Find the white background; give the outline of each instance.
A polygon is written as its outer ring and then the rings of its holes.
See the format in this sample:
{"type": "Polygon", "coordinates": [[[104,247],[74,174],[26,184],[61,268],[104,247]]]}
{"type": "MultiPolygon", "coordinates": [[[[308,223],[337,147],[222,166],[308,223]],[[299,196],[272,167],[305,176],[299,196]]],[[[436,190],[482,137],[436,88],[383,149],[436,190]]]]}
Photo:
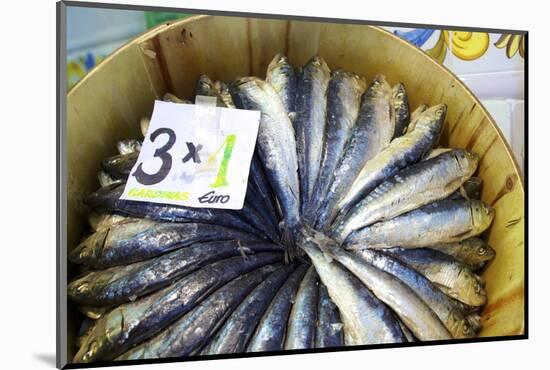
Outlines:
{"type": "MultiPolygon", "coordinates": [[[[56,181],[55,152],[55,2],[51,0],[3,2],[1,75],[3,98],[2,103],[1,144],[2,228],[1,301],[0,305],[2,368],[9,369],[53,368],[55,353],[55,188],[56,181]]],[[[261,369],[301,368],[324,369],[362,368],[375,369],[393,368],[420,369],[520,369],[541,362],[536,368],[547,366],[550,300],[549,282],[548,203],[549,170],[548,141],[550,136],[548,78],[550,55],[548,13],[543,2],[515,2],[507,5],[502,1],[384,1],[262,1],[144,1],[132,0],[133,3],[271,13],[470,26],[521,29],[530,30],[529,45],[529,197],[536,206],[531,206],[529,214],[529,258],[530,265],[529,294],[529,341],[520,341],[322,354],[140,366],[139,369],[261,369]]]]}

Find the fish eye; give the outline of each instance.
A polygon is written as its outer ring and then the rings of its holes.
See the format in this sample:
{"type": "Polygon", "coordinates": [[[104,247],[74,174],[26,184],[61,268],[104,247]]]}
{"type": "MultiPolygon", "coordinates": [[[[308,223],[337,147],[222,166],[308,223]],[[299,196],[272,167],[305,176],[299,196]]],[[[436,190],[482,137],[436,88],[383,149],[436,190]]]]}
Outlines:
{"type": "Polygon", "coordinates": [[[79,293],[83,293],[87,291],[88,289],[88,283],[85,283],[81,284],[81,285],[77,287],[77,292],[79,293]]]}
{"type": "Polygon", "coordinates": [[[478,294],[481,292],[481,285],[478,283],[476,283],[474,289],[475,293],[478,294]]]}
{"type": "Polygon", "coordinates": [[[479,256],[483,256],[487,254],[487,250],[484,246],[478,248],[477,253],[479,256]]]}
{"type": "Polygon", "coordinates": [[[470,328],[468,324],[466,323],[464,323],[462,329],[463,334],[466,335],[470,334],[470,328]]]}

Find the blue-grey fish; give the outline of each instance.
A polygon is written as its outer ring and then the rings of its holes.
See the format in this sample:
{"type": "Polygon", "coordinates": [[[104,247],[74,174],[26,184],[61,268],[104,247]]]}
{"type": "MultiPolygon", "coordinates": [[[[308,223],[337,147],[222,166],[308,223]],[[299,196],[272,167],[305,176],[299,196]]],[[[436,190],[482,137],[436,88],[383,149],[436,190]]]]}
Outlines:
{"type": "Polygon", "coordinates": [[[230,227],[248,232],[262,237],[264,234],[239,217],[235,211],[220,209],[196,208],[174,205],[146,202],[126,200],[120,198],[124,191],[125,183],[121,183],[101,188],[87,197],[84,201],[95,210],[110,213],[119,213],[140,218],[149,218],[159,221],[182,222],[196,222],[214,224],[230,227]]]}
{"type": "Polygon", "coordinates": [[[301,198],[302,214],[309,208],[309,200],[312,194],[315,182],[317,179],[321,162],[322,149],[325,132],[326,100],[326,94],[330,77],[330,69],[321,56],[314,56],[302,68],[297,78],[296,113],[294,123],[296,130],[296,140],[300,173],[301,198]]]}
{"type": "Polygon", "coordinates": [[[116,359],[119,360],[146,359],[155,358],[164,358],[180,356],[188,356],[194,354],[202,348],[226,319],[251,291],[270,274],[282,265],[269,265],[240,276],[223,286],[203,301],[196,307],[155,336],[128,351],[116,359]]]}
{"type": "Polygon", "coordinates": [[[232,279],[265,265],[281,261],[283,257],[283,253],[260,253],[244,258],[237,256],[222,260],[205,266],[193,273],[177,281],[172,285],[135,301],[118,306],[97,320],[92,329],[84,339],[73,361],[77,363],[101,360],[111,360],[136,345],[158,333],[175,320],[191,310],[199,302],[232,279]]]}
{"type": "Polygon", "coordinates": [[[89,236],[70,252],[68,258],[74,263],[86,265],[96,269],[102,269],[113,266],[122,265],[145,260],[195,243],[202,242],[227,240],[260,241],[258,237],[241,231],[217,225],[196,223],[165,223],[144,219],[132,219],[131,221],[117,224],[97,231],[89,236]]]}
{"type": "Polygon", "coordinates": [[[415,337],[423,341],[434,340],[451,339],[451,335],[435,313],[410,287],[389,273],[379,269],[358,256],[344,250],[334,241],[316,234],[315,238],[319,241],[320,249],[328,256],[336,260],[356,276],[368,288],[373,292],[376,297],[389,306],[402,322],[414,333],[415,337]]]}
{"type": "Polygon", "coordinates": [[[405,168],[379,185],[356,205],[346,214],[340,216],[334,223],[332,237],[341,243],[352,232],[377,222],[387,220],[432,202],[446,197],[458,189],[477,169],[478,159],[477,155],[462,149],[455,149],[428,160],[422,161],[405,168]]]}
{"type": "Polygon", "coordinates": [[[282,285],[296,268],[297,264],[291,263],[277,270],[270,275],[248,295],[215,335],[210,342],[200,353],[205,354],[240,353],[245,352],[246,346],[261,318],[267,309],[273,298],[282,285]]]}
{"type": "Polygon", "coordinates": [[[279,290],[262,317],[255,331],[248,344],[246,352],[278,351],[283,349],[287,324],[289,315],[293,301],[300,283],[308,267],[308,264],[301,264],[290,276],[279,290]]]}
{"type": "Polygon", "coordinates": [[[261,111],[261,118],[257,141],[257,148],[267,174],[283,213],[283,241],[291,255],[294,247],[293,235],[300,222],[300,189],[298,179],[298,165],[296,151],[296,141],[292,124],[279,97],[271,85],[255,77],[246,77],[238,79],[230,85],[229,89],[235,103],[238,108],[261,111]]]}
{"type": "Polygon", "coordinates": [[[409,249],[393,248],[385,251],[418,271],[435,284],[446,294],[470,306],[479,306],[484,305],[487,301],[487,296],[482,284],[481,278],[474,273],[465,265],[455,260],[451,257],[441,252],[426,248],[409,249]]]}
{"type": "Polygon", "coordinates": [[[378,251],[367,249],[354,252],[360,257],[377,268],[394,276],[406,284],[432,309],[454,338],[470,338],[476,335],[468,320],[458,305],[453,300],[432,284],[429,280],[412,268],[404,264],[398,260],[378,251]]]}
{"type": "Polygon", "coordinates": [[[350,208],[382,182],[395,174],[400,170],[414,163],[419,161],[427,155],[439,139],[445,118],[446,112],[446,105],[440,104],[425,111],[421,114],[414,129],[403,136],[399,137],[394,140],[383,150],[371,159],[367,161],[353,182],[349,190],[345,195],[337,204],[336,209],[343,213],[347,212],[350,208]]]}
{"type": "Polygon", "coordinates": [[[284,349],[304,349],[313,348],[315,341],[315,331],[317,316],[318,286],[318,276],[313,265],[306,273],[301,283],[295,298],[289,318],[284,349]]]}
{"type": "Polygon", "coordinates": [[[298,244],[310,258],[322,282],[327,288],[329,295],[338,308],[343,322],[344,338],[345,345],[358,345],[405,342],[406,339],[397,320],[389,308],[377,298],[356,277],[340,264],[334,260],[329,260],[320,249],[320,244],[325,243],[325,238],[319,236],[319,233],[311,234],[303,231],[298,238],[298,244]]]}
{"type": "Polygon", "coordinates": [[[391,114],[391,87],[386,81],[384,76],[378,75],[368,87],[362,98],[359,113],[344,153],[335,170],[333,178],[326,191],[326,195],[320,208],[316,220],[317,229],[324,229],[332,222],[338,210],[337,205],[342,198],[347,194],[352,184],[365,164],[389,144],[395,134],[395,121],[391,114]]]}
{"type": "Polygon", "coordinates": [[[350,134],[358,115],[361,98],[366,87],[366,83],[364,79],[353,73],[339,69],[332,72],[327,92],[327,111],[326,118],[325,139],[323,146],[321,165],[309,207],[306,215],[307,219],[312,219],[318,206],[324,199],[328,187],[332,180],[335,169],[344,152],[345,147],[349,139],[350,134]]]}
{"type": "Polygon", "coordinates": [[[320,283],[319,288],[318,315],[315,337],[315,348],[339,347],[343,346],[343,326],[337,306],[331,300],[326,287],[324,284],[320,283]]]}
{"type": "Polygon", "coordinates": [[[280,53],[275,55],[275,56],[268,66],[266,74],[266,80],[274,89],[279,95],[286,111],[291,119],[293,119],[295,114],[296,81],[296,73],[294,68],[290,63],[287,57],[280,53]]]}
{"type": "Polygon", "coordinates": [[[436,250],[446,254],[452,257],[458,261],[470,267],[471,269],[476,270],[483,266],[487,262],[491,260],[495,257],[496,253],[484,240],[476,237],[468,239],[459,242],[433,245],[428,247],[428,248],[436,250]]]}
{"type": "Polygon", "coordinates": [[[72,300],[81,304],[95,306],[110,306],[134,300],[139,297],[159,289],[207,264],[236,255],[243,255],[266,251],[281,251],[280,246],[270,243],[248,243],[237,241],[223,241],[217,242],[198,243],[190,247],[182,248],[148,260],[123,266],[115,266],[108,269],[88,272],[70,282],[68,286],[68,295],[72,300]]]}
{"type": "Polygon", "coordinates": [[[439,244],[457,242],[478,235],[488,228],[492,222],[495,212],[493,208],[477,200],[470,201],[466,200],[449,200],[445,199],[424,206],[389,220],[379,222],[351,233],[346,240],[346,248],[350,249],[377,248],[390,248],[395,246],[408,247],[421,247],[439,244]]]}

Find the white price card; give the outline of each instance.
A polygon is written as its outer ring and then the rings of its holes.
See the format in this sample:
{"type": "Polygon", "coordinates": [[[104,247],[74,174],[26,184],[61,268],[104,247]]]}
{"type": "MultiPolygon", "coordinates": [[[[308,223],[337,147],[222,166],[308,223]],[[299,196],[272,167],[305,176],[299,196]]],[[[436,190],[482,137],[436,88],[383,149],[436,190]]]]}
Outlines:
{"type": "Polygon", "coordinates": [[[209,104],[180,104],[156,101],[150,124],[137,161],[131,171],[121,199],[149,202],[174,204],[192,207],[211,208],[242,209],[244,202],[250,165],[257,137],[261,112],[217,107],[209,104]]]}

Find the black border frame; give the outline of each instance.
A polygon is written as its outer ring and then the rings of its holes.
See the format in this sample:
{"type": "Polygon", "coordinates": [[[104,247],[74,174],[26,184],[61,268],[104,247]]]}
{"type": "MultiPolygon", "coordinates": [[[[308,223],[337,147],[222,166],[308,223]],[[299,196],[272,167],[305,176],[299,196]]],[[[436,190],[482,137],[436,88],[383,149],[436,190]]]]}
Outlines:
{"type": "Polygon", "coordinates": [[[529,31],[521,30],[470,27],[447,25],[410,23],[304,16],[295,15],[221,11],[214,10],[135,5],[72,1],[63,0],[56,3],[57,33],[57,54],[56,73],[57,79],[56,94],[57,115],[56,170],[56,213],[57,242],[56,259],[56,290],[57,294],[56,321],[56,367],[62,369],[74,369],[149,364],[200,361],[302,354],[352,351],[389,348],[399,348],[455,344],[497,342],[529,339],[529,308],[528,232],[528,143],[529,131],[528,118],[529,104],[528,95],[529,65],[528,61],[529,47],[529,31]],[[525,103],[524,118],[525,123],[523,184],[524,190],[524,333],[519,335],[404,343],[365,345],[327,348],[213,355],[189,356],[155,359],[112,361],[96,361],[92,363],[75,364],[65,362],[66,351],[67,329],[63,324],[67,317],[66,296],[67,264],[63,247],[66,243],[66,224],[66,185],[66,146],[65,142],[66,110],[66,6],[77,7],[147,11],[157,11],[204,15],[231,16],[323,22],[416,28],[428,28],[499,33],[520,34],[525,36],[524,99],[525,103]],[[60,304],[65,302],[65,308],[60,304]]]}

